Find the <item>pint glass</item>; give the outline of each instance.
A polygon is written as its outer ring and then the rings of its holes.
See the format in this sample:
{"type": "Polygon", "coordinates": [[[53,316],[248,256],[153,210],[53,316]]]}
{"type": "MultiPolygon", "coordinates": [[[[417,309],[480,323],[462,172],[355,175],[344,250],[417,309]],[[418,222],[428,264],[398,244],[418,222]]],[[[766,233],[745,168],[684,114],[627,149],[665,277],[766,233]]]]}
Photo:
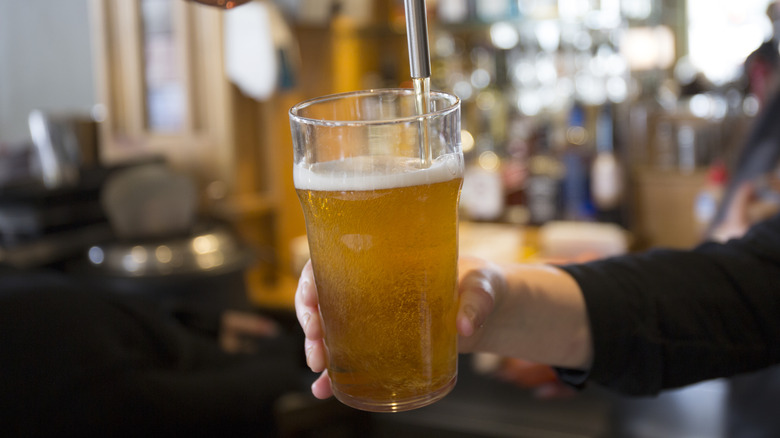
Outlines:
{"type": "Polygon", "coordinates": [[[362,410],[392,412],[425,406],[445,396],[454,387],[457,377],[457,338],[455,324],[457,301],[457,237],[458,203],[464,167],[460,141],[460,102],[453,94],[431,92],[429,113],[417,115],[414,91],[405,89],[386,89],[339,94],[309,100],[295,105],[290,111],[294,153],[294,182],[304,214],[327,351],[327,367],[335,397],[345,404],[362,410]]]}

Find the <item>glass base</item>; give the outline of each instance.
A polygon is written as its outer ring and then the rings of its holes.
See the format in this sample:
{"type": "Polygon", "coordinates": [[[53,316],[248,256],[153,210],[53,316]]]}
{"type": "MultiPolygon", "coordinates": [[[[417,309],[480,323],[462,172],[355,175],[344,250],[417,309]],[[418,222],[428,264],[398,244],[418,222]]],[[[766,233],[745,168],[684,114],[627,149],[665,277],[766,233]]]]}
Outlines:
{"type": "Polygon", "coordinates": [[[382,412],[386,413],[407,411],[423,407],[431,404],[445,397],[454,387],[457,381],[457,373],[449,382],[440,388],[430,393],[416,397],[391,401],[380,401],[360,399],[351,396],[340,391],[336,388],[332,387],[334,395],[339,401],[346,405],[360,410],[374,412],[382,412]]]}

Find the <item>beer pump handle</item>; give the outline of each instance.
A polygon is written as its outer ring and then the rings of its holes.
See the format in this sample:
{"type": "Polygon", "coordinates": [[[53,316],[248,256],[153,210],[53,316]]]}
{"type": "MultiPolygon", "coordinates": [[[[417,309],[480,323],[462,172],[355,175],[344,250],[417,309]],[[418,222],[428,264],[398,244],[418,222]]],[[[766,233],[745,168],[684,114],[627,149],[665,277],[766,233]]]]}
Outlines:
{"type": "Polygon", "coordinates": [[[431,76],[431,71],[425,0],[404,0],[408,48],[410,60],[411,77],[415,78],[427,78],[431,76]]]}

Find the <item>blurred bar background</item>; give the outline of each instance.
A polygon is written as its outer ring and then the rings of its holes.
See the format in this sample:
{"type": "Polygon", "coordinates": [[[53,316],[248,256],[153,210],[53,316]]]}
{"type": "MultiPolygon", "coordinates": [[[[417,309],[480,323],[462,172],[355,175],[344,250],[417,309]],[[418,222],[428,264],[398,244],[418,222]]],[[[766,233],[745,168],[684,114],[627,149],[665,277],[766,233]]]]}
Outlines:
{"type": "MultiPolygon", "coordinates": [[[[226,11],[183,0],[40,0],[26,2],[0,1],[0,262],[23,268],[51,267],[81,274],[142,278],[149,262],[129,245],[127,262],[112,272],[102,258],[134,237],[157,239],[146,253],[164,266],[171,257],[154,249],[186,237],[219,236],[223,226],[231,228],[251,258],[223,242],[224,254],[201,248],[197,272],[223,267],[241,276],[238,303],[282,315],[290,311],[297,274],[308,257],[303,219],[292,184],[292,154],[287,111],[297,101],[330,93],[382,87],[411,87],[406,40],[403,0],[256,0],[226,11]],[[107,200],[105,186],[124,183],[152,189],[107,200]],[[148,198],[149,193],[179,187],[162,205],[148,198]],[[167,173],[126,173],[147,166],[162,166],[167,173]],[[129,230],[116,224],[136,213],[129,230]]],[[[766,42],[777,52],[775,31],[779,23],[767,0],[427,0],[433,88],[452,92],[462,99],[462,140],[467,166],[461,201],[461,252],[503,261],[558,262],[585,260],[658,246],[688,248],[701,242],[748,135],[767,98],[744,69],[747,57],[766,42]]],[[[725,385],[715,381],[652,401],[622,399],[596,390],[564,400],[538,401],[526,387],[487,389],[465,382],[480,403],[495,396],[516,410],[516,417],[496,411],[457,422],[461,435],[449,429],[452,413],[467,408],[455,399],[445,420],[443,403],[424,411],[377,421],[377,429],[404,433],[449,430],[451,436],[723,436],[725,385]]],[[[465,374],[482,372],[469,361],[465,374]]]]}

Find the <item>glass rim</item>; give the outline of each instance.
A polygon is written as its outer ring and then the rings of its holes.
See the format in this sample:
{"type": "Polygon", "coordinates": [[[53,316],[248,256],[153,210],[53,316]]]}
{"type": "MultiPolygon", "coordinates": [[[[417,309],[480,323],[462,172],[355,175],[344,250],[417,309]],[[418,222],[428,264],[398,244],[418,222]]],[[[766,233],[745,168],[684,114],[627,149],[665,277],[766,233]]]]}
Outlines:
{"type": "Polygon", "coordinates": [[[431,96],[443,96],[451,101],[445,108],[419,115],[415,115],[385,119],[351,120],[327,120],[302,116],[296,113],[312,105],[351,97],[377,95],[385,93],[390,94],[396,94],[413,95],[415,89],[407,88],[380,88],[331,94],[308,99],[293,105],[288,112],[291,120],[297,123],[326,126],[355,126],[378,125],[394,124],[410,122],[416,122],[422,119],[429,119],[446,115],[456,110],[460,104],[460,98],[454,94],[442,91],[430,91],[431,96]]]}

